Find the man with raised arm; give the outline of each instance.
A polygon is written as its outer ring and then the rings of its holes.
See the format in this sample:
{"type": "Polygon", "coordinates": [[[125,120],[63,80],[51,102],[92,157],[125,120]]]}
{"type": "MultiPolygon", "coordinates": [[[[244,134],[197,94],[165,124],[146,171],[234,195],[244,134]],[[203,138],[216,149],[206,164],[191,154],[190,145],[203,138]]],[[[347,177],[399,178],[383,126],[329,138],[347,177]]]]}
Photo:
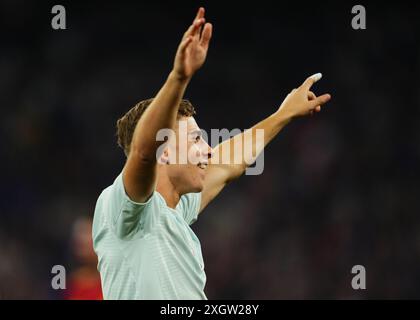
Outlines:
{"type": "MultiPolygon", "coordinates": [[[[227,140],[212,150],[202,137],[201,132],[194,118],[195,110],[189,101],[182,98],[192,75],[204,64],[212,34],[212,25],[205,21],[204,8],[200,8],[192,24],[185,33],[177,50],[173,67],[166,81],[156,96],[152,99],[141,101],[117,121],[118,144],[123,148],[127,158],[124,168],[112,184],[102,192],[97,201],[94,217],[93,232],[94,247],[99,259],[98,266],[101,276],[104,299],[207,299],[204,290],[206,280],[200,242],[190,227],[207,204],[217,196],[226,184],[242,175],[250,162],[246,155],[240,154],[241,163],[232,161],[241,150],[233,147],[234,139],[227,140]],[[214,154],[218,155],[227,144],[232,144],[229,163],[211,160],[214,154]],[[184,147],[189,155],[193,154],[194,162],[189,156],[184,164],[174,160],[184,147]],[[175,136],[167,140],[157,138],[161,130],[175,131],[175,136]],[[182,124],[186,129],[186,134],[183,138],[177,133],[182,124]]],[[[277,111],[250,129],[253,154],[258,155],[289,121],[295,117],[321,111],[321,105],[331,99],[328,94],[317,97],[310,90],[313,83],[320,79],[321,75],[315,74],[290,93],[277,111]],[[263,130],[264,135],[254,135],[257,129],[263,130]]]]}

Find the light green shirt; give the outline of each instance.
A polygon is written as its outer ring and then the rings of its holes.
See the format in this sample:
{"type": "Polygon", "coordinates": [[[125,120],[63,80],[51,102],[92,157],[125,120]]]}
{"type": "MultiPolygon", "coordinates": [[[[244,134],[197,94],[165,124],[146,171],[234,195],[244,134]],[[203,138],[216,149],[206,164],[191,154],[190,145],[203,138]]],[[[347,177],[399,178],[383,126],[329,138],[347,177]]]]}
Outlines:
{"type": "Polygon", "coordinates": [[[94,249],[98,256],[98,269],[101,275],[102,286],[104,299],[207,299],[204,292],[206,279],[200,241],[189,226],[196,221],[200,207],[201,193],[192,193],[183,195],[175,209],[169,208],[161,195],[156,190],[146,203],[137,203],[129,199],[125,191],[121,173],[115,180],[113,184],[104,190],[99,197],[96,205],[93,224],[93,237],[94,249]]]}

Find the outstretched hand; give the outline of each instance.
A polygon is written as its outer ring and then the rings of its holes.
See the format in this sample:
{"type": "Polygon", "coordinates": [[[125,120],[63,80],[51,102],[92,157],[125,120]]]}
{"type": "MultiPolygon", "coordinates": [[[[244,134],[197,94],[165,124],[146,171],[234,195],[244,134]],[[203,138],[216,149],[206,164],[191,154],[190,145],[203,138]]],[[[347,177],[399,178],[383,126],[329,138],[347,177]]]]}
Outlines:
{"type": "Polygon", "coordinates": [[[312,114],[321,111],[321,106],[330,100],[331,96],[328,94],[324,94],[318,97],[310,90],[314,83],[321,79],[322,74],[318,73],[307,78],[304,82],[299,88],[293,89],[285,99],[279,109],[279,111],[285,113],[288,117],[293,118],[298,116],[302,116],[312,114]]]}
{"type": "Polygon", "coordinates": [[[212,35],[212,25],[209,23],[205,23],[205,9],[201,7],[198,12],[192,24],[185,33],[179,46],[176,55],[174,63],[174,71],[177,76],[182,79],[190,79],[196,71],[202,66],[206,58],[210,40],[212,35]]]}

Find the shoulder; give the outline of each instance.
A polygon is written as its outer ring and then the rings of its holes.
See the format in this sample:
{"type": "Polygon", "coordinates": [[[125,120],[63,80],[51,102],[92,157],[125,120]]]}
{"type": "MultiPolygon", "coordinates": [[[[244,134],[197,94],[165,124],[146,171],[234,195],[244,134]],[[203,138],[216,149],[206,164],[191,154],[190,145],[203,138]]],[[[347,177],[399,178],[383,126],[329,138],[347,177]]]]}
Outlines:
{"type": "Polygon", "coordinates": [[[137,233],[140,226],[144,226],[144,232],[149,231],[153,228],[162,211],[162,201],[156,191],[143,203],[136,202],[130,199],[125,190],[121,172],[115,179],[112,185],[103,190],[98,198],[95,210],[95,219],[98,220],[98,224],[104,226],[108,226],[118,237],[127,239],[137,233]]]}

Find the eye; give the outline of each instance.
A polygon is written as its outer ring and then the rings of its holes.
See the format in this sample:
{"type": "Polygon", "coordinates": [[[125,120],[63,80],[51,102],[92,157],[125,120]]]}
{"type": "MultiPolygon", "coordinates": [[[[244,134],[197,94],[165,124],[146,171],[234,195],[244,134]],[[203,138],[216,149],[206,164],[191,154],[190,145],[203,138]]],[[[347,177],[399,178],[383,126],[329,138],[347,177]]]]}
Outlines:
{"type": "Polygon", "coordinates": [[[195,137],[195,141],[196,143],[199,142],[201,137],[198,135],[195,137]]]}

